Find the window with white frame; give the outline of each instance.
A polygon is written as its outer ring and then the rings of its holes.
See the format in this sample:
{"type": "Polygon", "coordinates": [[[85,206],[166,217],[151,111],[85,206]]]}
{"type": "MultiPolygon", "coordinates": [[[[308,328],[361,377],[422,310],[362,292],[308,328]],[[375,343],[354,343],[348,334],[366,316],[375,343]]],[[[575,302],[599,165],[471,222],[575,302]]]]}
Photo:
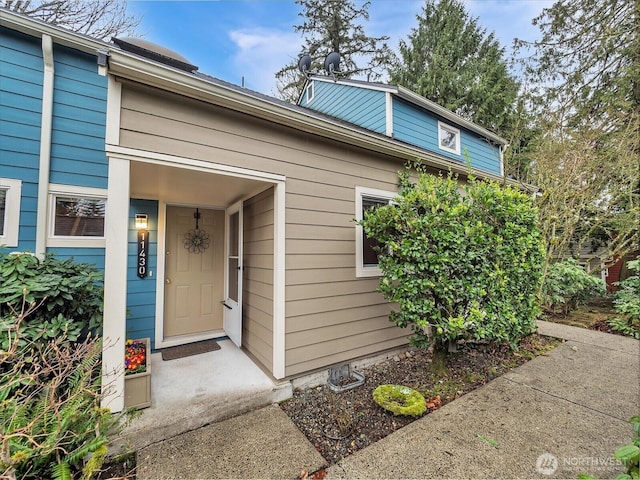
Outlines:
{"type": "Polygon", "coordinates": [[[22,184],[21,180],[15,179],[0,178],[0,244],[9,247],[17,247],[18,243],[20,212],[21,190],[22,184]]]}
{"type": "Polygon", "coordinates": [[[309,104],[312,100],[314,97],[314,81],[310,82],[309,83],[305,91],[306,99],[306,103],[309,104]]]}
{"type": "Polygon", "coordinates": [[[460,130],[444,123],[438,121],[438,144],[440,149],[452,153],[459,155],[461,150],[460,145],[460,130]]]}
{"type": "MultiPolygon", "coordinates": [[[[382,274],[378,266],[378,256],[374,249],[378,245],[375,240],[367,237],[363,230],[362,226],[356,224],[356,277],[362,277],[379,276],[382,274]]],[[[363,187],[356,187],[356,219],[358,222],[362,220],[366,210],[379,206],[391,204],[397,193],[388,191],[363,187]]]]}
{"type": "Polygon", "coordinates": [[[101,189],[60,185],[50,185],[50,203],[49,238],[48,245],[55,247],[103,247],[105,243],[106,191],[101,189]]]}

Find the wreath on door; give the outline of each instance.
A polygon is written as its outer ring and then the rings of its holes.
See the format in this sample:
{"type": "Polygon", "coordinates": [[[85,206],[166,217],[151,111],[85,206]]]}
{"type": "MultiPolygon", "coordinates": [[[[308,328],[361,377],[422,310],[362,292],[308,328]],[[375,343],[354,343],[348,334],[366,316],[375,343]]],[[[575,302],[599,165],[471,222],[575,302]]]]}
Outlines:
{"type": "Polygon", "coordinates": [[[199,210],[197,207],[194,217],[196,221],[195,229],[189,230],[185,235],[183,241],[184,246],[189,252],[197,254],[204,252],[210,246],[210,237],[208,233],[199,229],[199,223],[200,215],[199,210]]]}

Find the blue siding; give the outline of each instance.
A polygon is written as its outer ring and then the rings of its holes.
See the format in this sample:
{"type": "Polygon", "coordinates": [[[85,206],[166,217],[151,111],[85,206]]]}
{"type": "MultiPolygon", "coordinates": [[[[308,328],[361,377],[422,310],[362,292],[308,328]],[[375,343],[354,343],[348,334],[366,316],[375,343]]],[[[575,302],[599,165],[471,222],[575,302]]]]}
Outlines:
{"type": "Polygon", "coordinates": [[[98,75],[96,57],[61,46],[54,46],[55,80],[50,182],[62,184],[101,188],[107,188],[108,163],[104,149],[105,142],[107,85],[107,78],[98,75]]]}
{"type": "Polygon", "coordinates": [[[22,179],[21,206],[18,246],[7,250],[35,251],[35,232],[37,197],[43,68],[43,63],[40,40],[5,28],[0,26],[0,127],[0,177],[22,179]]]}
{"type": "Polygon", "coordinates": [[[132,199],[130,205],[128,244],[127,295],[127,309],[126,336],[132,339],[150,337],[153,350],[155,347],[155,320],[156,286],[157,256],[157,233],[158,201],[132,199]],[[148,276],[142,279],[137,276],[137,232],[134,227],[135,213],[146,213],[148,217],[149,245],[148,268],[149,272],[153,272],[153,276],[148,276]]]}
{"type": "Polygon", "coordinates": [[[433,114],[401,100],[393,98],[393,108],[394,138],[458,161],[465,165],[467,161],[466,155],[473,167],[491,173],[500,174],[500,155],[498,147],[489,143],[475,134],[466,130],[447,120],[440,119],[433,114]],[[460,129],[461,133],[461,154],[457,155],[438,148],[438,119],[447,124],[460,129]]]}
{"type": "Polygon", "coordinates": [[[314,96],[310,103],[306,103],[305,95],[301,105],[340,119],[344,120],[382,134],[386,133],[385,92],[320,81],[314,81],[314,96]]]}
{"type": "Polygon", "coordinates": [[[58,258],[73,258],[76,262],[95,264],[99,270],[104,271],[105,261],[104,263],[105,252],[105,248],[78,248],[56,247],[47,248],[47,253],[53,253],[58,258]]]}

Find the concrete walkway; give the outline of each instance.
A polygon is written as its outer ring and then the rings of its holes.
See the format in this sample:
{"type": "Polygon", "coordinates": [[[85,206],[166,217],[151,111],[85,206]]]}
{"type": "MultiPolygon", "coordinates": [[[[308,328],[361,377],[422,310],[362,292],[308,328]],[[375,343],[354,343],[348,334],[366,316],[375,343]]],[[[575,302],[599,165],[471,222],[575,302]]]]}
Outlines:
{"type": "MultiPolygon", "coordinates": [[[[631,440],[632,430],[627,418],[640,413],[640,342],[632,339],[539,321],[539,333],[565,339],[564,343],[545,356],[541,356],[388,436],[327,469],[328,478],[576,478],[579,473],[589,473],[600,478],[611,478],[622,471],[611,455],[618,446],[631,440]]],[[[294,478],[304,471],[313,472],[327,464],[278,407],[273,406],[199,429],[140,450],[138,454],[138,479],[199,478],[294,478]]]]}

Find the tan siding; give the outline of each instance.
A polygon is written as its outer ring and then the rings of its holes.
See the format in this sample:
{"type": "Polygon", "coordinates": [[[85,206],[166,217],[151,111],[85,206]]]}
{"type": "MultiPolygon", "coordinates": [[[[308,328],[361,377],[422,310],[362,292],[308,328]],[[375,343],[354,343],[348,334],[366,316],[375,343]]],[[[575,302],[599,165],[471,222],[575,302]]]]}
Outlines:
{"type": "Polygon", "coordinates": [[[376,331],[383,330],[391,326],[386,316],[371,319],[369,318],[363,320],[324,326],[313,329],[308,329],[289,334],[288,339],[288,347],[293,350],[298,348],[311,346],[317,343],[324,342],[329,342],[337,338],[351,337],[360,333],[365,330],[376,331]]]}
{"type": "MultiPolygon", "coordinates": [[[[298,270],[291,269],[287,271],[286,281],[286,285],[299,285],[329,282],[339,282],[351,280],[355,280],[355,275],[354,268],[334,268],[327,267],[323,268],[298,270]]],[[[375,283],[378,283],[376,279],[375,283]]]]}
{"type": "Polygon", "coordinates": [[[375,318],[378,314],[388,318],[388,313],[392,310],[389,304],[381,305],[373,304],[365,306],[341,309],[337,311],[314,313],[296,317],[289,317],[287,325],[287,334],[293,333],[305,330],[313,330],[325,326],[338,325],[344,323],[360,320],[375,318]]]}
{"type": "Polygon", "coordinates": [[[336,339],[331,342],[319,343],[309,347],[303,347],[295,349],[287,349],[285,362],[288,366],[288,373],[293,376],[359,357],[370,355],[389,349],[407,344],[407,338],[399,328],[390,327],[384,330],[373,332],[369,332],[355,336],[336,339]]]}
{"type": "MultiPolygon", "coordinates": [[[[220,108],[166,93],[161,94],[126,84],[123,89],[121,142],[122,146],[277,174],[286,176],[285,214],[286,257],[285,261],[286,301],[285,374],[289,376],[394,347],[406,343],[406,332],[384,321],[390,306],[375,289],[378,279],[356,279],[355,274],[355,186],[361,186],[394,191],[397,184],[397,171],[403,166],[394,159],[220,108]]],[[[262,194],[245,205],[245,318],[243,336],[246,348],[270,370],[272,366],[273,291],[267,294],[273,278],[273,190],[268,200],[262,194]]]]}
{"type": "Polygon", "coordinates": [[[294,255],[287,253],[286,260],[285,260],[287,272],[293,269],[308,270],[319,268],[332,268],[351,267],[355,270],[355,258],[354,254],[334,255],[320,255],[316,254],[302,255],[294,255]]]}
{"type": "Polygon", "coordinates": [[[274,236],[273,219],[273,189],[269,189],[245,202],[243,210],[243,258],[244,262],[243,281],[243,346],[271,371],[273,363],[273,241],[274,236]],[[263,268],[268,264],[270,268],[263,268]]]}
{"type": "Polygon", "coordinates": [[[335,296],[329,299],[325,298],[315,298],[300,300],[287,301],[287,316],[300,316],[320,312],[330,312],[340,310],[345,308],[362,307],[376,304],[386,306],[386,302],[379,293],[371,292],[373,293],[360,293],[356,294],[335,296]]]}
{"type": "Polygon", "coordinates": [[[353,215],[353,198],[348,200],[339,200],[331,198],[323,198],[315,197],[299,194],[287,194],[285,204],[287,208],[293,208],[302,210],[321,211],[326,212],[341,213],[353,215]]]}
{"type": "Polygon", "coordinates": [[[324,226],[297,224],[289,224],[287,227],[287,238],[292,239],[302,239],[307,240],[311,239],[326,240],[340,240],[352,242],[351,248],[354,248],[355,232],[353,225],[349,226],[324,226]]]}
{"type": "Polygon", "coordinates": [[[286,297],[288,301],[302,300],[314,298],[318,298],[335,297],[341,295],[349,295],[363,293],[369,293],[376,289],[377,282],[369,280],[361,281],[357,279],[352,281],[321,283],[317,283],[301,285],[286,286],[286,297]]]}

